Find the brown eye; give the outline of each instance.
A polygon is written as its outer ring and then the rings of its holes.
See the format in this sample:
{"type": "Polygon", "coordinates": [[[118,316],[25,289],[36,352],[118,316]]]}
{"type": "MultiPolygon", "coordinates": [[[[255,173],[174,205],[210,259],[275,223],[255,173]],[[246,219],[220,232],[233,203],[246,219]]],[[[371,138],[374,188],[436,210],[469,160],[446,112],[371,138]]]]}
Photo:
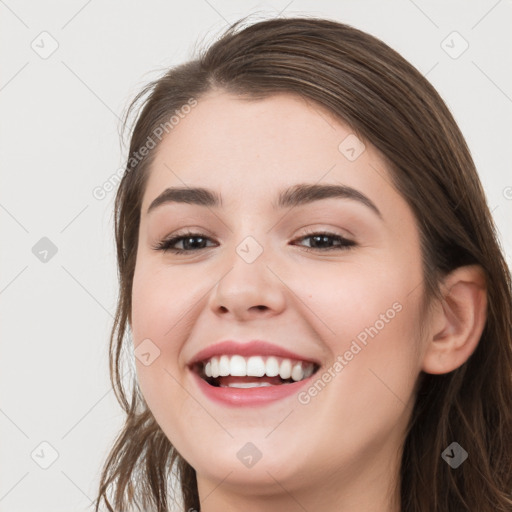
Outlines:
{"type": "Polygon", "coordinates": [[[165,239],[153,246],[153,249],[165,252],[170,251],[176,254],[188,253],[197,251],[206,248],[205,243],[211,239],[200,233],[194,233],[191,232],[165,239]],[[174,247],[177,243],[182,243],[183,248],[178,248],[174,247]]]}
{"type": "Polygon", "coordinates": [[[301,240],[310,239],[311,241],[309,247],[303,247],[309,251],[320,251],[345,250],[356,245],[357,244],[353,241],[336,234],[327,232],[313,232],[315,233],[310,233],[296,240],[301,240]],[[332,245],[333,241],[335,245],[332,245]]]}

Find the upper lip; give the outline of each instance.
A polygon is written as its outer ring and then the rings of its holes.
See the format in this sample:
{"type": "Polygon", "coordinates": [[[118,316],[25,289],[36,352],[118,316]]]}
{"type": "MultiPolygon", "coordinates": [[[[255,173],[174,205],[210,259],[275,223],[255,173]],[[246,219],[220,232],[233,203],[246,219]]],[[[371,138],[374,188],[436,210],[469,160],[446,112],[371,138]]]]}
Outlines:
{"type": "Polygon", "coordinates": [[[212,345],[198,352],[190,361],[188,365],[193,365],[197,363],[202,362],[215,356],[226,355],[240,355],[244,357],[255,356],[259,355],[264,356],[273,356],[320,364],[319,361],[313,358],[298,354],[294,352],[269,342],[261,340],[254,340],[246,342],[239,342],[231,340],[225,340],[212,345]]]}

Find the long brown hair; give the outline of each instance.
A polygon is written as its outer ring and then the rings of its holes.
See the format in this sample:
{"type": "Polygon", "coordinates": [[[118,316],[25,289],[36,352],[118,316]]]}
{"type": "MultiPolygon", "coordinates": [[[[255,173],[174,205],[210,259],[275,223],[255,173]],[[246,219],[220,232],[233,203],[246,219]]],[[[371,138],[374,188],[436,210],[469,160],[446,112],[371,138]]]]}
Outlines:
{"type": "Polygon", "coordinates": [[[169,498],[182,501],[183,510],[200,509],[195,470],[183,459],[160,429],[147,405],[134,377],[130,399],[123,385],[123,356],[131,313],[131,293],[136,259],[141,203],[155,150],[140,152],[150,139],[157,145],[162,126],[172,135],[171,115],[215,88],[257,100],[281,92],[298,94],[327,108],[332,114],[350,126],[358,137],[374,145],[386,159],[393,183],[413,211],[420,230],[427,300],[439,295],[439,279],[461,265],[479,264],[486,274],[488,299],[487,322],[475,353],[458,369],[443,375],[420,374],[417,396],[404,445],[400,475],[401,510],[405,512],[512,511],[512,307],[510,274],[498,241],[496,230],[468,147],[445,103],[423,75],[395,51],[375,37],[339,22],[309,17],[263,20],[243,28],[245,17],[230,26],[221,37],[195,59],[175,67],[144,88],[129,107],[128,114],[137,111],[126,168],[117,193],[115,205],[115,230],[120,288],[117,310],[110,341],[110,379],[127,419],[104,464],[96,505],[97,512],[102,499],[110,511],[122,512],[139,503],[145,511],[168,512],[169,498]],[[455,440],[470,453],[468,460],[454,470],[441,458],[441,452],[455,440]],[[180,485],[176,496],[171,495],[171,483],[176,476],[180,485]]]}

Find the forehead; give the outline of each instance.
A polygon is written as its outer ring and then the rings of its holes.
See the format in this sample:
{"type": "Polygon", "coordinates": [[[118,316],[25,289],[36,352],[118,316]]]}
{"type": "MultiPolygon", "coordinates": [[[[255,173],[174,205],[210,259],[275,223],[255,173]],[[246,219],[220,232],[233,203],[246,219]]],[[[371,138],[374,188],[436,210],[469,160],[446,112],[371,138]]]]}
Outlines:
{"type": "Polygon", "coordinates": [[[277,94],[264,99],[250,100],[224,92],[214,91],[201,98],[188,114],[184,115],[157,147],[143,201],[143,211],[147,210],[151,201],[168,186],[200,186],[219,191],[223,203],[274,201],[276,189],[283,189],[297,183],[320,183],[343,184],[359,189],[364,189],[367,195],[382,193],[383,181],[389,183],[383,160],[375,147],[358,139],[348,125],[335,117],[324,107],[298,95],[277,94]]]}

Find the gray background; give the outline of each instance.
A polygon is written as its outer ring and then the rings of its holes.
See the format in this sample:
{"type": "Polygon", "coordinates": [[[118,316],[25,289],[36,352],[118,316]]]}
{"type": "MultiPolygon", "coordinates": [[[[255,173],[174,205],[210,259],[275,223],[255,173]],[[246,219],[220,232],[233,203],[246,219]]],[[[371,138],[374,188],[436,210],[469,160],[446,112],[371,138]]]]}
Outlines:
{"type": "Polygon", "coordinates": [[[189,58],[197,44],[207,44],[227,23],[254,12],[261,18],[309,13],[345,22],[381,38],[425,74],[446,101],[464,133],[476,163],[510,264],[512,233],[507,219],[512,218],[511,135],[512,73],[510,63],[512,4],[510,0],[454,1],[303,1],[241,2],[222,0],[192,0],[188,2],[75,0],[66,2],[0,0],[0,160],[1,164],[0,217],[3,240],[0,256],[1,353],[0,364],[0,512],[71,512],[88,510],[95,493],[102,463],[123,419],[108,380],[107,345],[117,296],[112,217],[113,191],[98,201],[92,192],[117,172],[126,153],[119,143],[119,117],[140,87],[170,66],[189,58]],[[45,236],[58,251],[53,253],[45,236]]]}

